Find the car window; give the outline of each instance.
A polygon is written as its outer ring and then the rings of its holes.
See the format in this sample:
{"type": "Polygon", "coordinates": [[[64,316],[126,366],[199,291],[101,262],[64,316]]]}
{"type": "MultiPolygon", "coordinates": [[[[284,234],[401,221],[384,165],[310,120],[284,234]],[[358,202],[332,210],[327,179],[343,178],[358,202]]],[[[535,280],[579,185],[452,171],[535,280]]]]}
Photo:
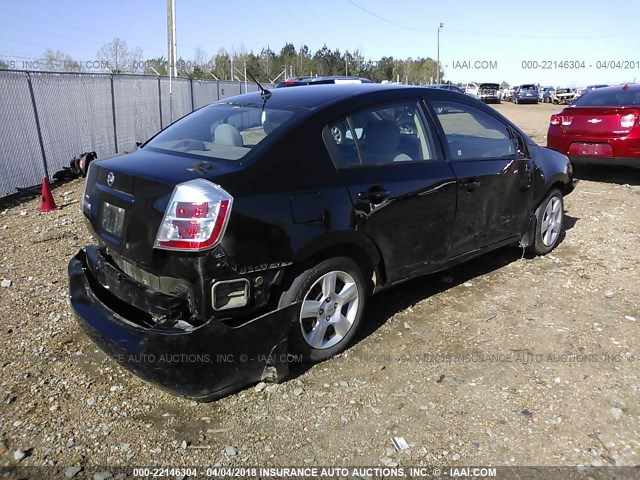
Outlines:
{"type": "Polygon", "coordinates": [[[437,101],[431,103],[446,136],[453,160],[506,158],[515,156],[515,146],[508,127],[496,118],[472,106],[452,101],[437,101]]]}
{"type": "Polygon", "coordinates": [[[356,111],[327,125],[323,134],[328,149],[337,168],[374,165],[390,165],[404,162],[436,159],[433,134],[425,125],[418,101],[389,104],[356,111]]]}
{"type": "Polygon", "coordinates": [[[586,93],[573,103],[574,106],[580,106],[584,107],[595,106],[640,106],[640,90],[623,89],[621,86],[617,88],[607,89],[594,89],[586,93]]]}
{"type": "Polygon", "coordinates": [[[143,147],[163,151],[184,153],[206,158],[213,158],[229,160],[238,160],[242,158],[269,135],[294,119],[297,115],[296,111],[264,108],[253,106],[242,106],[226,103],[219,103],[202,108],[179,120],[160,133],[143,147]]]}

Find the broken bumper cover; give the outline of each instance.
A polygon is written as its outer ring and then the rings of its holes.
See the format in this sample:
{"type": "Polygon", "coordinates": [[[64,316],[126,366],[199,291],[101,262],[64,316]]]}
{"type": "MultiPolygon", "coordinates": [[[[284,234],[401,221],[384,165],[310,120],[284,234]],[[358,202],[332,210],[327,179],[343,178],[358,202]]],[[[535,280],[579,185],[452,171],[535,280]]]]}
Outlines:
{"type": "Polygon", "coordinates": [[[85,251],[81,250],[68,265],[70,300],[80,326],[105,353],[124,367],[141,378],[168,391],[201,401],[214,400],[261,380],[278,382],[287,377],[289,372],[288,336],[292,323],[298,318],[301,302],[266,314],[238,326],[229,326],[220,321],[213,319],[201,326],[190,330],[145,328],[131,322],[104,303],[92,288],[96,281],[91,275],[87,263],[85,251]]]}

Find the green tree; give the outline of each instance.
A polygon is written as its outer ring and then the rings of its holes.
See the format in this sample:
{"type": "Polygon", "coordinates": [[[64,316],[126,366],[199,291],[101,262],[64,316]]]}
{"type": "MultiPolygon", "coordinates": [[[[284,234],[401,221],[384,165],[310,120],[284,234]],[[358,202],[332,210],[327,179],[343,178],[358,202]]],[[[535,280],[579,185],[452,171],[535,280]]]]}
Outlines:
{"type": "Polygon", "coordinates": [[[277,58],[274,52],[268,47],[266,49],[262,49],[258,57],[261,68],[262,75],[265,75],[265,79],[272,80],[279,73],[274,73],[280,69],[276,65],[277,58]]]}
{"type": "Polygon", "coordinates": [[[168,63],[166,59],[162,56],[157,58],[147,59],[144,63],[144,75],[168,75],[168,71],[167,69],[168,63]]]}
{"type": "Polygon", "coordinates": [[[220,80],[228,80],[232,78],[231,73],[231,59],[229,54],[224,48],[220,48],[213,58],[214,67],[213,70],[213,74],[220,80]]]}
{"type": "Polygon", "coordinates": [[[297,76],[297,72],[293,72],[293,67],[295,62],[297,58],[297,53],[294,45],[288,42],[282,49],[278,57],[279,62],[288,72],[284,75],[288,77],[292,73],[297,76]]]}
{"type": "Polygon", "coordinates": [[[321,49],[320,49],[314,54],[313,58],[316,68],[318,75],[330,75],[330,71],[332,60],[332,53],[325,43],[321,49]]]}

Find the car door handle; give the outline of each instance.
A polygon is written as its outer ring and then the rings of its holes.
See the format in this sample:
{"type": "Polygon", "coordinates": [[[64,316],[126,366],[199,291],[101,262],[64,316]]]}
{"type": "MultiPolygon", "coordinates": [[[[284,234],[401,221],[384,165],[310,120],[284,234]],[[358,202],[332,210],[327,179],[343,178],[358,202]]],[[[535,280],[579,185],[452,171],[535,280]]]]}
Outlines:
{"type": "Polygon", "coordinates": [[[380,203],[387,199],[390,195],[390,191],[377,187],[379,188],[372,188],[365,192],[360,192],[357,197],[361,200],[368,201],[372,203],[380,203]]]}
{"type": "Polygon", "coordinates": [[[466,189],[469,191],[475,190],[481,186],[481,182],[477,180],[474,180],[461,184],[461,187],[466,189]]]}

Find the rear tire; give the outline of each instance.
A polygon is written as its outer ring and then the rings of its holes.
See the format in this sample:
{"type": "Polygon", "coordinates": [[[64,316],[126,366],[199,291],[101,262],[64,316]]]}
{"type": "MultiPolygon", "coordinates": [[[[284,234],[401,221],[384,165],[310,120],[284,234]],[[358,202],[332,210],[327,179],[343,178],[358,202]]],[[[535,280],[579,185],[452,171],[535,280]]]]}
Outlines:
{"type": "Polygon", "coordinates": [[[533,244],[528,248],[537,255],[544,255],[548,253],[556,247],[560,239],[562,229],[564,214],[563,195],[558,189],[552,189],[545,198],[536,211],[536,215],[537,219],[534,240],[533,244]]]}
{"type": "Polygon", "coordinates": [[[281,297],[279,306],[283,307],[299,301],[303,302],[298,320],[293,324],[289,339],[292,353],[301,355],[304,361],[317,362],[327,359],[346,349],[359,327],[365,306],[367,291],[365,279],[358,265],[348,257],[337,257],[323,261],[315,266],[302,272],[294,279],[289,288],[281,297]]]}

